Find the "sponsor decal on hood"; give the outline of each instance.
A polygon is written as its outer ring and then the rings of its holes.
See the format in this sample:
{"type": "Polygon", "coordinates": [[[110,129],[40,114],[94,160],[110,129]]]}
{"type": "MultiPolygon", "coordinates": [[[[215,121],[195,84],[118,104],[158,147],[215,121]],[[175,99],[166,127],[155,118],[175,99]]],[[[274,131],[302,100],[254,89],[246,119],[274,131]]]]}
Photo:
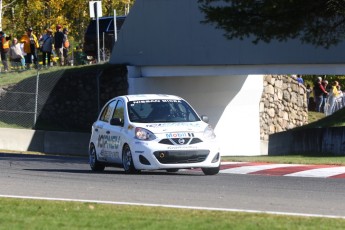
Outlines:
{"type": "Polygon", "coordinates": [[[184,131],[193,132],[203,132],[207,125],[207,124],[204,123],[200,121],[201,122],[187,122],[167,123],[157,123],[147,124],[145,127],[156,133],[169,132],[169,133],[186,132],[184,131]]]}

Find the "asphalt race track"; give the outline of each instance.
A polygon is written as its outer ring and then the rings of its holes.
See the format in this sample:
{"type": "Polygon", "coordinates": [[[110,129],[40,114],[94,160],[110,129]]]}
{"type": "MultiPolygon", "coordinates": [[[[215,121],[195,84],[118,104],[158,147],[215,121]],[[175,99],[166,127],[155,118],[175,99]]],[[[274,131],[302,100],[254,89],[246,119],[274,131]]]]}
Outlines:
{"type": "MultiPolygon", "coordinates": [[[[210,208],[229,210],[253,211],[310,215],[320,215],[341,217],[345,218],[345,178],[326,177],[328,178],[269,175],[265,173],[238,173],[225,171],[215,176],[204,176],[200,170],[182,170],[177,173],[167,173],[163,171],[150,171],[135,175],[124,174],[122,169],[108,168],[102,173],[95,173],[91,172],[86,158],[79,158],[52,156],[9,154],[1,153],[0,158],[0,196],[18,196],[63,199],[73,199],[117,203],[127,202],[137,204],[210,208]]],[[[270,171],[273,167],[268,167],[270,171]]]]}

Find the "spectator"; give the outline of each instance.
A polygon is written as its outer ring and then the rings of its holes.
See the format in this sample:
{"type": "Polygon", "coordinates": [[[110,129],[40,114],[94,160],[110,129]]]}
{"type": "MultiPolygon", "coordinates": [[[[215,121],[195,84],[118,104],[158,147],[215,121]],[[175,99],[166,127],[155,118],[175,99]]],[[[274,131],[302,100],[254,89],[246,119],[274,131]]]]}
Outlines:
{"type": "Polygon", "coordinates": [[[81,47],[82,46],[76,46],[75,57],[76,66],[77,65],[82,65],[87,64],[87,59],[86,55],[83,51],[81,47]]]}
{"type": "Polygon", "coordinates": [[[59,59],[59,63],[61,67],[62,66],[64,65],[63,46],[64,40],[64,35],[62,31],[61,30],[61,25],[57,25],[56,27],[56,31],[54,35],[54,44],[55,52],[59,59]]]}
{"type": "Polygon", "coordinates": [[[26,54],[25,58],[26,68],[29,69],[32,62],[32,57],[36,68],[38,68],[37,51],[37,50],[39,47],[39,45],[37,37],[32,33],[33,29],[30,27],[31,28],[28,28],[26,35],[25,33],[20,40],[21,43],[24,43],[24,51],[26,54]]]}
{"type": "Polygon", "coordinates": [[[323,94],[327,94],[328,96],[328,92],[325,89],[321,83],[322,79],[323,78],[319,77],[318,78],[314,86],[313,90],[314,94],[314,98],[316,105],[316,111],[318,112],[322,112],[323,108],[322,110],[323,101],[324,97],[323,94]]]}
{"type": "Polygon", "coordinates": [[[336,99],[336,106],[335,111],[339,110],[339,109],[343,108],[344,100],[344,95],[341,89],[341,86],[338,84],[337,88],[338,92],[338,97],[336,99]]]}
{"type": "Polygon", "coordinates": [[[8,54],[10,46],[9,43],[10,37],[6,37],[5,33],[2,31],[0,31],[0,52],[1,58],[3,65],[5,73],[6,72],[9,70],[8,63],[7,58],[8,60],[8,54]]]}
{"type": "Polygon", "coordinates": [[[46,35],[45,33],[40,40],[41,44],[42,58],[43,66],[46,67],[48,66],[49,68],[51,65],[51,59],[53,40],[52,31],[51,29],[47,29],[46,31],[46,35]],[[49,65],[46,65],[47,64],[49,65]]]}
{"type": "Polygon", "coordinates": [[[304,83],[304,81],[301,75],[297,75],[297,79],[298,83],[303,85],[304,83]]]}
{"type": "Polygon", "coordinates": [[[20,45],[20,46],[23,56],[21,60],[21,65],[23,70],[25,70],[26,62],[25,64],[25,59],[26,53],[24,51],[24,44],[23,43],[19,43],[20,45]]]}
{"type": "Polygon", "coordinates": [[[69,65],[69,61],[68,56],[69,48],[70,46],[68,38],[68,30],[69,29],[65,28],[63,30],[64,37],[63,42],[63,53],[64,61],[64,65],[69,65]]]}
{"type": "Polygon", "coordinates": [[[345,107],[345,95],[343,91],[342,92],[341,87],[339,84],[339,88],[338,91],[340,95],[341,99],[341,106],[340,104],[341,108],[345,107]]]}
{"type": "Polygon", "coordinates": [[[310,84],[307,84],[306,87],[306,93],[307,105],[308,111],[310,107],[310,102],[309,104],[310,100],[310,96],[312,91],[310,84]]]}
{"type": "Polygon", "coordinates": [[[332,87],[330,91],[328,101],[329,105],[326,111],[326,108],[325,110],[325,114],[327,115],[331,115],[335,110],[336,100],[339,96],[338,88],[339,84],[337,81],[334,81],[332,85],[332,87]]]}
{"type": "Polygon", "coordinates": [[[328,92],[330,91],[329,87],[328,82],[327,80],[323,80],[321,84],[322,84],[323,87],[327,93],[323,93],[323,98],[321,107],[321,111],[319,112],[326,112],[325,109],[326,106],[329,106],[328,97],[329,93],[328,92]]]}
{"type": "Polygon", "coordinates": [[[9,54],[12,67],[16,68],[16,69],[20,70],[22,66],[21,61],[23,57],[24,59],[24,55],[21,48],[21,44],[19,43],[18,42],[17,38],[13,38],[12,43],[10,47],[10,49],[9,54]]]}

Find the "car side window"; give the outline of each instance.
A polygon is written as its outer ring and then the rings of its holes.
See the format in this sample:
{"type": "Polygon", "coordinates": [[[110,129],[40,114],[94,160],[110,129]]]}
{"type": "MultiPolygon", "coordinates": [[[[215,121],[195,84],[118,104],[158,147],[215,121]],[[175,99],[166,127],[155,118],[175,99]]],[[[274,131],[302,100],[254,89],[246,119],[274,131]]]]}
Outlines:
{"type": "Polygon", "coordinates": [[[114,107],[115,107],[117,101],[113,101],[109,103],[103,110],[100,117],[100,120],[105,122],[109,122],[109,121],[111,117],[112,112],[114,111],[114,107]]]}
{"type": "Polygon", "coordinates": [[[115,110],[113,114],[112,118],[120,118],[123,122],[124,120],[124,102],[122,100],[118,100],[115,110]]]}

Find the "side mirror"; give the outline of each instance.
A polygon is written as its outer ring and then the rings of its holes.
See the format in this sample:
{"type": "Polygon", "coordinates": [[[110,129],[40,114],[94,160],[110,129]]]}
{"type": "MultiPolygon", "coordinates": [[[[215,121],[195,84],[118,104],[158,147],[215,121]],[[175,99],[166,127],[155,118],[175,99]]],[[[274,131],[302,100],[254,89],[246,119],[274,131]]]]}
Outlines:
{"type": "Polygon", "coordinates": [[[209,121],[209,120],[208,116],[204,115],[201,116],[202,121],[205,121],[203,122],[208,123],[209,121]]]}
{"type": "Polygon", "coordinates": [[[112,118],[110,121],[110,125],[119,126],[123,127],[124,125],[124,121],[120,118],[112,118]]]}

